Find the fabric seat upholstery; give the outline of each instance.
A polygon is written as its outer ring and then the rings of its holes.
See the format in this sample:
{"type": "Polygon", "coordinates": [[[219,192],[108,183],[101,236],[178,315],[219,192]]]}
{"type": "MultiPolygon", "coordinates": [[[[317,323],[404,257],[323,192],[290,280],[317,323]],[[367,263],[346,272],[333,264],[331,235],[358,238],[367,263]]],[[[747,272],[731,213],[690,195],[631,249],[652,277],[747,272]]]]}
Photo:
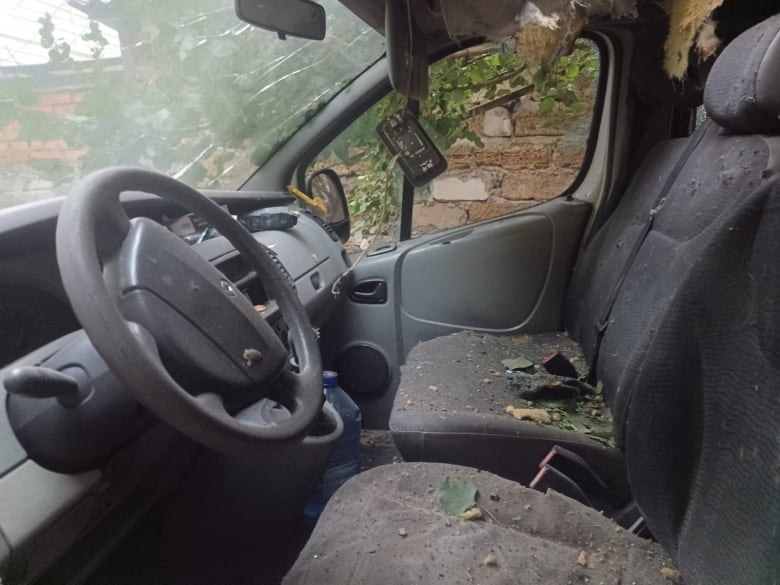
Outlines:
{"type": "MultiPolygon", "coordinates": [[[[624,394],[620,420],[628,477],[637,504],[660,546],[638,540],[594,512],[561,496],[538,494],[484,472],[433,463],[405,464],[380,468],[349,481],[334,495],[285,583],[445,583],[669,583],[668,554],[686,585],[772,585],[780,580],[780,286],[780,177],[772,176],[751,192],[735,194],[736,203],[703,229],[695,262],[670,292],[667,305],[649,319],[654,333],[630,359],[635,378],[631,391],[624,394]],[[437,488],[446,477],[468,479],[480,490],[479,504],[490,512],[485,519],[470,523],[442,515],[436,496],[437,488]]],[[[780,102],[760,99],[760,77],[755,74],[768,58],[780,64],[780,14],[745,32],[724,51],[736,53],[713,67],[724,85],[704,98],[731,101],[735,93],[753,96],[751,100],[741,99],[731,118],[718,120],[724,134],[753,131],[755,119],[780,118],[780,102]],[[729,82],[724,67],[739,79],[729,82]]]]}
{"type": "Polygon", "coordinates": [[[285,585],[311,584],[407,584],[420,583],[528,585],[582,583],[669,585],[661,570],[673,562],[658,545],[632,535],[594,511],[553,492],[543,494],[487,472],[445,464],[392,464],[367,471],[349,482],[334,495],[297,562],[284,581],[285,585]],[[437,487],[447,478],[467,480],[477,486],[479,504],[485,508],[485,519],[467,522],[445,513],[438,504],[437,487]]]}
{"type": "Polygon", "coordinates": [[[405,459],[411,461],[434,460],[487,469],[506,478],[522,481],[538,473],[538,464],[555,443],[584,457],[598,470],[616,494],[628,494],[624,459],[621,453],[581,433],[517,420],[504,412],[508,405],[519,405],[515,392],[508,389],[500,361],[522,354],[536,363],[558,348],[581,370],[586,364],[577,344],[563,333],[551,333],[517,338],[464,331],[422,343],[414,348],[402,369],[403,386],[398,389],[393,426],[394,439],[405,459]]]}

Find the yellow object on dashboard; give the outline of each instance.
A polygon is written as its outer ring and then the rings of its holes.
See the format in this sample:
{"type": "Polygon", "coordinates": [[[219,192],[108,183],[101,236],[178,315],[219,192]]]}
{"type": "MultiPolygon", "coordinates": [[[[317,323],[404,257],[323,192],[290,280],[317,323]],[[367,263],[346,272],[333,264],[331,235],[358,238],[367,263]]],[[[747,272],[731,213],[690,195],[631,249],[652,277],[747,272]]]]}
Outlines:
{"type": "Polygon", "coordinates": [[[305,203],[313,207],[324,215],[327,213],[327,207],[325,203],[321,198],[317,197],[312,198],[294,186],[288,184],[287,188],[289,192],[305,203]]]}

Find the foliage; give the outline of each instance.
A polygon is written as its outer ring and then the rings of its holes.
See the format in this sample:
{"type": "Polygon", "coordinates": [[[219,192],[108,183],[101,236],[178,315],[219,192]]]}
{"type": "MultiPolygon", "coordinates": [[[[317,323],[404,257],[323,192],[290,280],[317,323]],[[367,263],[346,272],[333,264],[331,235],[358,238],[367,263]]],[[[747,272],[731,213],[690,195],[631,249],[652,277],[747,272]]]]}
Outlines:
{"type": "Polygon", "coordinates": [[[55,63],[67,63],[71,61],[70,54],[70,45],[63,40],[55,38],[54,34],[55,30],[55,26],[49,13],[46,13],[44,17],[39,18],[38,21],[41,26],[39,30],[40,40],[41,45],[48,50],[50,62],[55,63]]]}
{"type": "Polygon", "coordinates": [[[94,14],[117,31],[123,47],[121,60],[103,58],[107,42],[100,22],[93,20],[81,38],[90,45],[92,60],[74,63],[70,45],[58,35],[56,17],[47,14],[40,18],[40,43],[48,52],[51,63],[68,69],[86,92],[75,113],[65,118],[35,109],[36,92],[31,81],[20,76],[0,84],[0,126],[19,119],[23,140],[65,139],[71,149],[87,149],[74,166],[43,163],[41,173],[50,180],[67,183],[89,171],[111,165],[126,164],[151,167],[201,187],[222,186],[227,173],[237,165],[244,167],[236,175],[243,181],[253,165],[259,165],[292,130],[381,53],[382,39],[355,19],[338,18],[338,9],[329,10],[329,36],[320,43],[295,39],[280,42],[274,34],[239,23],[231,4],[212,0],[114,0],[98,4],[100,14],[94,14]]]}
{"type": "MultiPolygon", "coordinates": [[[[329,34],[323,43],[291,39],[281,43],[272,34],[237,23],[231,5],[214,10],[214,0],[114,0],[100,4],[100,19],[115,28],[123,45],[121,61],[103,58],[107,40],[97,19],[81,37],[90,44],[92,60],[74,63],[70,45],[58,35],[56,20],[49,13],[40,18],[40,44],[47,49],[51,63],[71,70],[86,92],[72,116],[53,115],[36,108],[37,92],[28,78],[16,77],[0,83],[0,128],[18,119],[22,141],[64,139],[71,149],[85,149],[76,163],[29,160],[43,178],[65,185],[94,169],[120,164],[152,167],[198,187],[231,187],[264,160],[292,130],[341,88],[333,80],[348,80],[368,65],[366,54],[381,46],[381,39],[353,19],[337,18],[329,8],[329,34]]],[[[556,111],[577,116],[584,108],[581,97],[599,71],[595,48],[579,47],[548,72],[532,72],[511,47],[494,44],[463,50],[430,66],[429,98],[421,104],[421,114],[432,139],[445,151],[459,138],[481,143],[468,121],[483,108],[503,102],[509,105],[533,89],[542,115],[556,111]]],[[[373,232],[397,212],[402,181],[398,170],[388,179],[389,156],[374,132],[378,122],[404,106],[404,98],[394,92],[376,104],[331,144],[325,154],[329,163],[362,164],[350,205],[354,226],[373,232]],[[382,204],[391,185],[387,205],[382,204]]]]}
{"type": "MultiPolygon", "coordinates": [[[[510,104],[533,92],[541,115],[546,117],[556,112],[575,118],[585,113],[584,93],[593,90],[593,82],[598,77],[599,65],[597,48],[589,43],[580,43],[571,54],[563,57],[548,70],[538,67],[533,70],[521,61],[514,50],[498,44],[484,45],[478,50],[466,50],[431,65],[429,75],[429,97],[420,105],[421,117],[427,130],[439,147],[445,152],[457,139],[466,139],[482,147],[482,141],[468,124],[474,115],[494,105],[510,104]]],[[[362,171],[355,181],[354,192],[349,201],[354,227],[359,232],[375,233],[379,226],[392,218],[400,203],[401,173],[390,185],[391,191],[386,193],[387,182],[383,180],[390,160],[389,154],[376,137],[375,129],[381,120],[405,106],[403,96],[393,92],[373,106],[332,142],[319,158],[329,164],[362,164],[362,171]],[[379,215],[384,197],[390,198],[383,217],[379,215]]]]}
{"type": "Polygon", "coordinates": [[[562,105],[572,114],[582,114],[585,108],[582,98],[583,93],[591,89],[593,81],[597,78],[599,70],[598,54],[595,47],[579,45],[571,54],[562,56],[550,71],[538,70],[533,80],[536,91],[543,96],[539,103],[539,112],[543,115],[549,115],[558,104],[562,105]]]}

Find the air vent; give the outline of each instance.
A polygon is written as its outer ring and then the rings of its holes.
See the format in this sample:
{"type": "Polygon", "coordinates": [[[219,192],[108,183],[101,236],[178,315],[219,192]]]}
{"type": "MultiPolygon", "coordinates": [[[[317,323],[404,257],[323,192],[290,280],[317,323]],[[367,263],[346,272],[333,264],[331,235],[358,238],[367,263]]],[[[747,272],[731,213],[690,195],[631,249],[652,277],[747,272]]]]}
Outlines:
{"type": "Polygon", "coordinates": [[[224,261],[220,262],[217,266],[218,270],[224,274],[227,279],[235,283],[245,278],[250,273],[251,269],[247,262],[243,258],[240,254],[236,254],[236,255],[224,261]]]}
{"type": "MultiPolygon", "coordinates": [[[[248,278],[254,274],[252,267],[244,259],[240,254],[236,253],[235,255],[216,264],[216,268],[229,280],[235,284],[241,285],[248,278]]],[[[295,285],[294,281],[274,250],[264,246],[264,248],[272,260],[294,289],[295,285]]]]}

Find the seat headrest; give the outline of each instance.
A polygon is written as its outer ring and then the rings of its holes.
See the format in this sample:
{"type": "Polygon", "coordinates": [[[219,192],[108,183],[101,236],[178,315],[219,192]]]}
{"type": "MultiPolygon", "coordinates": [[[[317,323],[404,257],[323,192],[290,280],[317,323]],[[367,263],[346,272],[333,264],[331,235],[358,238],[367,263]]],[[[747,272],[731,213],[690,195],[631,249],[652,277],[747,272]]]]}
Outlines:
{"type": "Polygon", "coordinates": [[[708,114],[717,124],[734,133],[741,134],[769,134],[780,133],[780,14],[777,14],[742,33],[725,48],[714,64],[707,80],[704,95],[704,104],[708,114]]]}

